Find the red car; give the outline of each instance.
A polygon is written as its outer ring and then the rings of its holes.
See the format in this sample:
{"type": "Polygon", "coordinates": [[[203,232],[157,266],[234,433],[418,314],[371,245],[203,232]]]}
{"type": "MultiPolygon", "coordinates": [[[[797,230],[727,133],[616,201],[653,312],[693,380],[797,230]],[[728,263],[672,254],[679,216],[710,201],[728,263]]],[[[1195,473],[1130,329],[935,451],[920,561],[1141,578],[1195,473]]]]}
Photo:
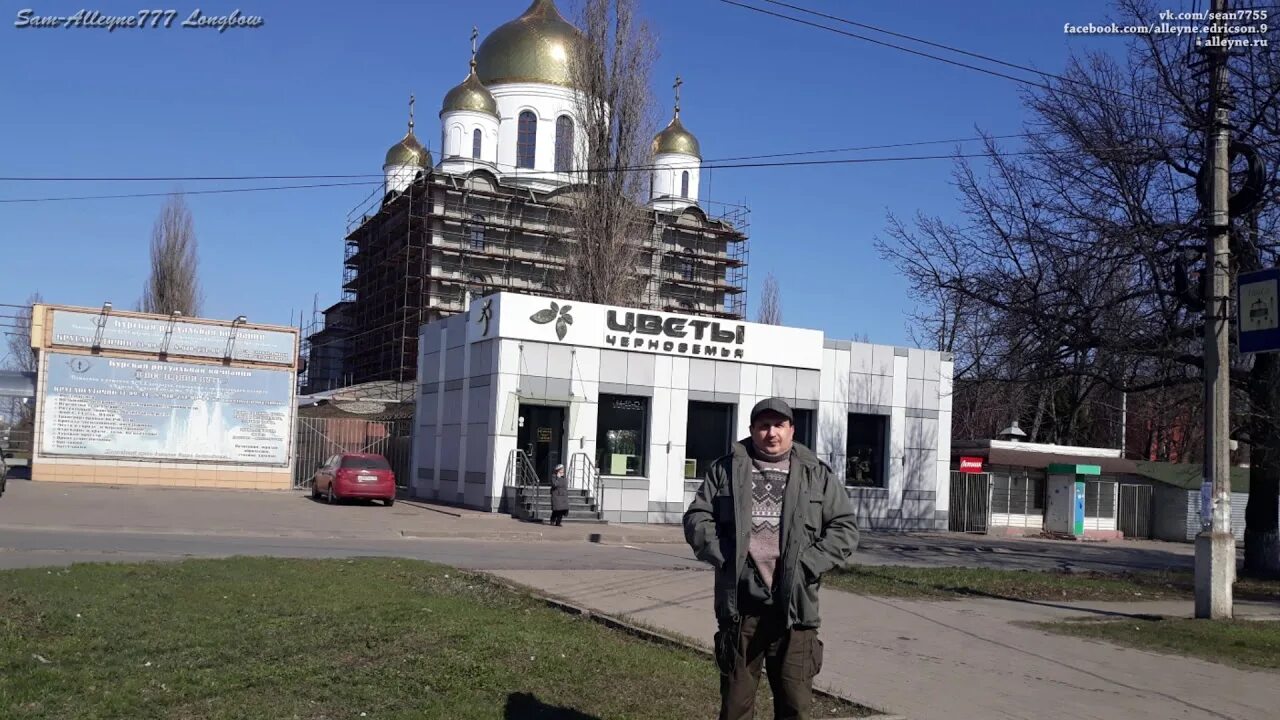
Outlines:
{"type": "Polygon", "coordinates": [[[361,499],[382,500],[386,506],[393,506],[396,494],[395,475],[386,459],[382,455],[367,453],[345,453],[330,457],[315,473],[312,480],[311,495],[316,499],[324,495],[331,505],[346,499],[361,499]]]}

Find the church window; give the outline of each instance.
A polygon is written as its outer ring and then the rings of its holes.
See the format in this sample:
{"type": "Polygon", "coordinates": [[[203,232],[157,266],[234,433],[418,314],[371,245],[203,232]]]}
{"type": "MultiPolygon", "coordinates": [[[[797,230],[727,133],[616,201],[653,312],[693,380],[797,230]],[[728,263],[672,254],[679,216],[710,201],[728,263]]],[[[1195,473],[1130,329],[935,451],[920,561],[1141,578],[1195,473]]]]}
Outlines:
{"type": "Polygon", "coordinates": [[[537,120],[533,112],[527,110],[520,113],[518,118],[517,153],[517,159],[516,163],[518,168],[534,168],[536,152],[536,138],[537,120]]]}

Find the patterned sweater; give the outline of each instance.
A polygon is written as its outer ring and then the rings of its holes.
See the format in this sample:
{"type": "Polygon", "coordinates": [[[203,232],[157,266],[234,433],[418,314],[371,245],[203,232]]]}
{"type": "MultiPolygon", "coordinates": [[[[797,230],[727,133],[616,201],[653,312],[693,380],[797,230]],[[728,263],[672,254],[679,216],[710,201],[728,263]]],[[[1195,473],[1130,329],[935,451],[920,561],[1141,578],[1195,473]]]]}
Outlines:
{"type": "Polygon", "coordinates": [[[766,586],[773,588],[775,571],[780,554],[780,524],[783,507],[783,499],[789,473],[790,452],[778,458],[768,458],[752,448],[752,482],[753,492],[752,525],[749,547],[749,556],[759,571],[766,586]]]}

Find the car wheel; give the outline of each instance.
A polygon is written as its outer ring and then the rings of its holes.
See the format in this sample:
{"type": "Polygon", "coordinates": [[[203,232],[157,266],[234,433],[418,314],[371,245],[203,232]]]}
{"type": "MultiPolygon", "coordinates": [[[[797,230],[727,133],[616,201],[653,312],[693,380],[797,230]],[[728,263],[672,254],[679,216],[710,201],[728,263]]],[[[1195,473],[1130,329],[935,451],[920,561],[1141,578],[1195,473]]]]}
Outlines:
{"type": "Polygon", "coordinates": [[[393,498],[389,498],[384,500],[384,502],[385,506],[390,507],[394,505],[395,499],[393,498]]]}
{"type": "Polygon", "coordinates": [[[332,505],[338,503],[338,498],[334,488],[334,484],[332,482],[329,486],[327,496],[327,502],[332,505]]]}
{"type": "Polygon", "coordinates": [[[320,494],[317,483],[314,478],[311,482],[311,490],[310,492],[312,499],[320,499],[320,494]]]}

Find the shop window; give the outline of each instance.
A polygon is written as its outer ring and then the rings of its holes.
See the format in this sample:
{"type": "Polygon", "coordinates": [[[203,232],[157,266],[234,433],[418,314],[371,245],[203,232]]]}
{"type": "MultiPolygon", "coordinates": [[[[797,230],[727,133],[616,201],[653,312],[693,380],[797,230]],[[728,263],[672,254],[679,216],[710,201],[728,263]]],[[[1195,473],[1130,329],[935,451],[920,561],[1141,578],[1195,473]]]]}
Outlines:
{"type": "Polygon", "coordinates": [[[1037,516],[1042,516],[1044,512],[1045,494],[1045,477],[1032,474],[1024,470],[1008,472],[991,472],[992,487],[991,506],[991,513],[1037,516]]]}
{"type": "Polygon", "coordinates": [[[887,433],[888,417],[883,415],[861,414],[855,413],[848,416],[846,447],[846,484],[850,486],[873,487],[887,487],[887,433]]]}
{"type": "Polygon", "coordinates": [[[648,436],[647,431],[649,402],[648,398],[642,397],[601,394],[599,400],[597,439],[597,466],[602,474],[613,476],[645,476],[646,464],[648,436]]]}
{"type": "Polygon", "coordinates": [[[688,405],[684,478],[689,479],[702,478],[715,460],[729,453],[735,440],[734,433],[734,406],[729,404],[691,401],[688,405]]]}
{"type": "Polygon", "coordinates": [[[815,448],[813,432],[814,431],[813,424],[814,410],[806,409],[793,408],[794,424],[795,429],[793,440],[811,449],[815,448]]]}
{"type": "Polygon", "coordinates": [[[1109,481],[1085,481],[1085,518],[1116,518],[1115,509],[1116,483],[1109,481]]]}

